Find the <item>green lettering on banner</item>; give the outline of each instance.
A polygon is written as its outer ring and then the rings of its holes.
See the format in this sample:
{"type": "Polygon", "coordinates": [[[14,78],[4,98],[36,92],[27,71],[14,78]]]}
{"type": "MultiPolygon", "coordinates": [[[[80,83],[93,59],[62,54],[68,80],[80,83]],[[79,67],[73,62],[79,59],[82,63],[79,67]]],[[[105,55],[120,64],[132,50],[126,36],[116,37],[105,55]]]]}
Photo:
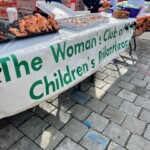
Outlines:
{"type": "MultiPolygon", "coordinates": [[[[41,99],[44,95],[48,95],[60,90],[62,88],[66,86],[64,85],[68,85],[72,86],[74,81],[75,80],[79,79],[85,74],[89,71],[89,69],[95,68],[97,64],[97,59],[95,58],[96,54],[89,56],[86,54],[84,59],[85,63],[74,67],[74,65],[67,65],[62,67],[64,68],[59,68],[52,73],[48,76],[43,76],[41,80],[39,80],[32,85],[30,91],[30,97],[34,99],[38,98],[41,99]],[[41,85],[44,85],[44,89],[43,93],[37,94],[36,91],[38,92],[37,88],[40,88],[41,85]]],[[[92,48],[96,47],[96,43],[98,39],[94,38],[92,38],[82,42],[73,44],[72,39],[71,41],[72,45],[68,45],[67,41],[61,43],[57,43],[55,46],[51,45],[50,48],[52,52],[52,54],[56,63],[61,63],[61,61],[66,60],[65,62],[71,60],[68,58],[70,58],[76,55],[80,55],[80,54],[89,50],[92,50],[92,48]]],[[[122,39],[111,40],[114,38],[116,38],[117,34],[116,26],[113,30],[110,28],[103,33],[105,34],[102,40],[106,40],[108,42],[104,42],[104,47],[98,51],[99,64],[103,62],[105,60],[109,59],[110,55],[115,56],[113,53],[120,54],[116,51],[123,50],[128,45],[128,41],[123,41],[122,43],[122,39]],[[106,44],[109,43],[108,45],[106,44]]],[[[36,57],[31,61],[31,65],[33,69],[33,70],[42,68],[42,58],[41,60],[36,57]]],[[[20,70],[21,63],[22,62],[18,63],[18,70],[20,70]]],[[[24,65],[23,65],[27,73],[27,68],[24,63],[24,65]]],[[[84,57],[83,53],[82,56],[84,57]]],[[[96,37],[99,38],[99,36],[96,37]]],[[[90,52],[89,55],[91,54],[90,52]]]]}
{"type": "Polygon", "coordinates": [[[121,48],[121,43],[119,43],[117,48],[119,48],[116,50],[120,50],[121,48]]]}
{"type": "Polygon", "coordinates": [[[108,36],[107,38],[106,36],[109,31],[109,29],[107,29],[104,34],[104,41],[107,41],[108,40],[108,36]]]}
{"type": "Polygon", "coordinates": [[[42,59],[40,57],[37,57],[33,58],[33,59],[31,63],[31,66],[34,71],[39,71],[42,67],[42,59]]]}
{"type": "Polygon", "coordinates": [[[92,38],[91,45],[92,48],[96,47],[97,44],[96,39],[97,38],[92,38]]]}
{"type": "Polygon", "coordinates": [[[103,51],[99,51],[99,65],[101,63],[103,59],[102,52],[103,51]]]}
{"type": "Polygon", "coordinates": [[[124,47],[125,49],[125,43],[123,41],[121,45],[123,49],[124,47]]]}
{"type": "Polygon", "coordinates": [[[68,57],[72,57],[74,53],[74,51],[73,46],[69,46],[67,49],[67,55],[68,57]]]}
{"type": "Polygon", "coordinates": [[[11,57],[13,60],[14,65],[17,77],[18,78],[22,77],[21,76],[21,71],[20,70],[21,66],[24,67],[26,74],[26,75],[30,74],[30,70],[28,64],[28,62],[24,60],[25,61],[18,62],[18,60],[16,56],[15,55],[11,55],[11,57]]]}
{"type": "Polygon", "coordinates": [[[95,60],[93,58],[91,61],[92,68],[95,68],[95,60]]]}
{"type": "Polygon", "coordinates": [[[113,45],[112,52],[113,54],[115,50],[116,52],[116,40],[114,44],[113,45]]]}
{"type": "Polygon", "coordinates": [[[7,61],[10,61],[10,58],[8,57],[3,57],[5,58],[0,58],[0,62],[2,66],[2,69],[4,73],[4,75],[6,82],[7,82],[11,81],[11,77],[9,71],[7,63],[7,61]]]}
{"type": "Polygon", "coordinates": [[[60,69],[59,71],[58,69],[58,75],[60,79],[61,88],[62,87],[64,87],[64,84],[63,79],[61,73],[60,69]]]}
{"type": "Polygon", "coordinates": [[[116,26],[113,31],[112,28],[107,29],[104,33],[104,41],[107,41],[114,38],[114,40],[117,36],[117,31],[116,26]]]}
{"type": "Polygon", "coordinates": [[[51,48],[54,58],[55,62],[58,63],[60,58],[58,57],[61,57],[63,61],[64,59],[65,61],[65,52],[66,46],[66,42],[64,42],[63,49],[63,51],[61,46],[59,42],[57,45],[57,51],[52,44],[50,47],[51,48]]]}
{"type": "Polygon", "coordinates": [[[123,49],[128,47],[129,43],[129,41],[124,41],[120,43],[117,44],[116,40],[115,42],[111,47],[107,48],[106,46],[101,50],[99,52],[99,56],[98,54],[99,60],[99,64],[107,57],[116,51],[118,51],[122,49],[123,47],[123,49]]]}
{"type": "Polygon", "coordinates": [[[91,47],[91,45],[90,40],[87,40],[85,44],[86,51],[87,49],[88,51],[91,47]]]}
{"type": "Polygon", "coordinates": [[[84,50],[84,42],[80,42],[80,43],[75,44],[75,54],[77,54],[83,52],[84,52],[85,48],[84,50]]]}
{"type": "Polygon", "coordinates": [[[109,48],[107,49],[106,50],[106,56],[109,56],[110,54],[109,48]]]}
{"type": "Polygon", "coordinates": [[[70,71],[72,72],[71,73],[74,80],[76,80],[76,79],[75,75],[76,71],[75,69],[70,71]]]}
{"type": "Polygon", "coordinates": [[[82,67],[83,67],[83,71],[84,73],[88,72],[89,68],[88,70],[88,65],[87,64],[83,64],[82,67]]]}
{"type": "Polygon", "coordinates": [[[112,54],[113,48],[114,47],[110,47],[109,50],[109,54],[112,54]]]}
{"type": "Polygon", "coordinates": [[[128,40],[126,41],[125,42],[126,47],[127,49],[129,45],[129,41],[128,40]]]}
{"type": "Polygon", "coordinates": [[[115,29],[113,37],[114,38],[118,37],[117,36],[117,30],[115,26],[115,29]]]}
{"type": "Polygon", "coordinates": [[[65,73],[62,73],[60,69],[58,69],[55,73],[54,71],[53,78],[53,80],[50,76],[49,81],[47,76],[45,76],[43,77],[43,81],[41,80],[39,80],[35,82],[31,85],[30,91],[29,94],[30,92],[30,97],[34,100],[36,100],[41,99],[44,95],[48,95],[52,93],[53,93],[61,88],[62,88],[66,85],[70,84],[71,83],[79,77],[81,76],[88,71],[88,64],[83,64],[71,70],[69,66],[67,64],[65,73]],[[40,85],[42,85],[46,88],[42,88],[44,91],[45,92],[41,93],[38,95],[35,94],[36,91],[35,91],[37,87],[37,92],[40,85]]]}
{"type": "Polygon", "coordinates": [[[82,76],[83,72],[82,68],[80,66],[78,67],[77,68],[77,72],[78,76],[82,76]]]}
{"type": "Polygon", "coordinates": [[[44,94],[42,93],[38,95],[35,95],[34,91],[37,86],[42,85],[43,85],[42,80],[39,80],[34,83],[33,84],[30,89],[30,93],[29,91],[30,97],[34,100],[38,100],[44,96],[44,94]]]}
{"type": "Polygon", "coordinates": [[[52,90],[51,91],[51,92],[55,92],[56,90],[55,82],[54,81],[50,81],[50,83],[45,75],[44,77],[44,81],[46,89],[46,95],[51,94],[49,93],[50,91],[50,86],[52,90]]]}
{"type": "Polygon", "coordinates": [[[72,82],[72,78],[70,72],[69,66],[67,64],[66,69],[67,71],[64,75],[64,79],[63,79],[65,84],[67,85],[72,82]]]}
{"type": "Polygon", "coordinates": [[[55,80],[56,86],[57,91],[59,89],[60,89],[58,77],[57,79],[57,73],[54,73],[55,80]]]}
{"type": "Polygon", "coordinates": [[[96,47],[97,43],[96,42],[96,38],[90,38],[92,39],[88,39],[85,43],[83,42],[77,43],[73,45],[71,45],[67,47],[66,46],[66,40],[63,44],[63,45],[62,47],[60,43],[57,43],[57,48],[55,48],[52,44],[50,47],[52,51],[53,56],[56,63],[58,63],[60,59],[65,60],[67,56],[68,57],[72,57],[74,55],[80,54],[80,53],[85,51],[86,50],[90,50],[92,48],[96,47]]]}

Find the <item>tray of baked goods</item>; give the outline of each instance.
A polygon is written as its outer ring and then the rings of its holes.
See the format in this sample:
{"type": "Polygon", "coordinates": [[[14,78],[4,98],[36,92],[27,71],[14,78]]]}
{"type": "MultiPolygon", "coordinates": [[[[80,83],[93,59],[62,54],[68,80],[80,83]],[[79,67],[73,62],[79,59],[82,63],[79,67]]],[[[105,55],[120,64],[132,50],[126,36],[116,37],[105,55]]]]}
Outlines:
{"type": "Polygon", "coordinates": [[[9,21],[4,20],[0,20],[0,43],[8,42],[9,41],[13,39],[21,39],[38,36],[46,34],[51,34],[59,31],[59,26],[56,21],[55,19],[50,16],[47,16],[45,17],[39,13],[35,13],[34,15],[25,16],[17,20],[12,23],[7,22],[9,21]]]}
{"type": "Polygon", "coordinates": [[[59,28],[59,26],[55,20],[51,16],[45,17],[38,13],[33,14],[35,15],[26,16],[16,21],[14,21],[11,25],[10,23],[9,32],[10,33],[16,37],[14,38],[21,39],[31,37],[33,37],[45,34],[49,34],[53,33],[58,32],[59,28]]]}
{"type": "Polygon", "coordinates": [[[104,16],[93,14],[92,15],[88,15],[76,17],[72,17],[63,19],[58,19],[57,21],[59,25],[59,26],[72,29],[76,30],[85,29],[93,25],[98,24],[107,23],[109,22],[109,18],[104,16]]]}
{"type": "Polygon", "coordinates": [[[108,23],[109,21],[109,17],[103,16],[99,14],[94,14],[90,15],[83,16],[83,18],[84,18],[89,22],[93,21],[91,22],[95,23],[108,23]]]}

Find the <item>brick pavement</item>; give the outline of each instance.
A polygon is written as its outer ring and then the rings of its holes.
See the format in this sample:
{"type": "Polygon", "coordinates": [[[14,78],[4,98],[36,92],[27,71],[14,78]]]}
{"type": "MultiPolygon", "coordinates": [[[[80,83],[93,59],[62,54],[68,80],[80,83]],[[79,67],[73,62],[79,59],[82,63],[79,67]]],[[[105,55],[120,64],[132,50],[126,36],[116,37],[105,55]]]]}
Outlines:
{"type": "Polygon", "coordinates": [[[0,150],[54,150],[121,150],[150,150],[150,41],[147,37],[150,37],[150,33],[146,35],[146,40],[143,35],[137,39],[137,51],[133,53],[132,58],[127,51],[122,53],[120,57],[117,58],[118,61],[112,62],[98,71],[95,75],[94,83],[90,83],[88,79],[82,83],[81,91],[77,91],[77,89],[73,88],[65,92],[58,96],[56,96],[46,102],[42,103],[34,109],[28,110],[17,115],[0,120],[0,150]]]}

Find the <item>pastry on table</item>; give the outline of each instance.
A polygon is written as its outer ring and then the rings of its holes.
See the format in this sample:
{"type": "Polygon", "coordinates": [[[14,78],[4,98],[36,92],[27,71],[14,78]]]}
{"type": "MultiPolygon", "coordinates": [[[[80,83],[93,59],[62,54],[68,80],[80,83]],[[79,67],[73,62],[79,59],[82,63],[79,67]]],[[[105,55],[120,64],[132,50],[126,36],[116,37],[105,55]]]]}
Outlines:
{"type": "Polygon", "coordinates": [[[59,30],[60,28],[56,21],[54,20],[55,19],[50,16],[48,16],[48,20],[52,26],[55,30],[59,30]]]}
{"type": "Polygon", "coordinates": [[[18,37],[27,36],[29,34],[26,32],[21,33],[19,29],[15,28],[12,28],[12,26],[9,30],[12,34],[18,37]]]}
{"type": "Polygon", "coordinates": [[[9,29],[10,33],[18,37],[30,35],[36,34],[44,32],[47,32],[53,30],[53,29],[58,30],[59,30],[59,26],[58,25],[54,19],[52,17],[48,16],[48,19],[41,15],[42,14],[36,13],[35,15],[27,16],[26,16],[22,19],[18,20],[16,25],[14,25],[9,29]]]}

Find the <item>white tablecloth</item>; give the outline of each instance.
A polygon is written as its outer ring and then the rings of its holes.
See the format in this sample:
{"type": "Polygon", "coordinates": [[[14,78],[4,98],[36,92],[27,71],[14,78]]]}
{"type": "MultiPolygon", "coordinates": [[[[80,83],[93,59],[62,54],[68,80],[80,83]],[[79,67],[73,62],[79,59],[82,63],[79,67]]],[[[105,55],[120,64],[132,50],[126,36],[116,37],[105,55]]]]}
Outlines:
{"type": "Polygon", "coordinates": [[[129,31],[124,30],[125,25],[131,26],[129,25],[134,22],[134,19],[118,20],[111,18],[110,23],[100,24],[81,31],[75,31],[67,29],[61,29],[58,33],[50,35],[46,35],[28,39],[20,40],[15,40],[10,42],[6,44],[0,44],[0,67],[2,68],[2,72],[0,74],[0,79],[3,83],[0,83],[0,118],[10,116],[30,108],[49,98],[66,90],[83,80],[98,70],[98,68],[105,65],[115,58],[128,47],[131,38],[133,33],[133,29],[127,30],[129,31]]]}

